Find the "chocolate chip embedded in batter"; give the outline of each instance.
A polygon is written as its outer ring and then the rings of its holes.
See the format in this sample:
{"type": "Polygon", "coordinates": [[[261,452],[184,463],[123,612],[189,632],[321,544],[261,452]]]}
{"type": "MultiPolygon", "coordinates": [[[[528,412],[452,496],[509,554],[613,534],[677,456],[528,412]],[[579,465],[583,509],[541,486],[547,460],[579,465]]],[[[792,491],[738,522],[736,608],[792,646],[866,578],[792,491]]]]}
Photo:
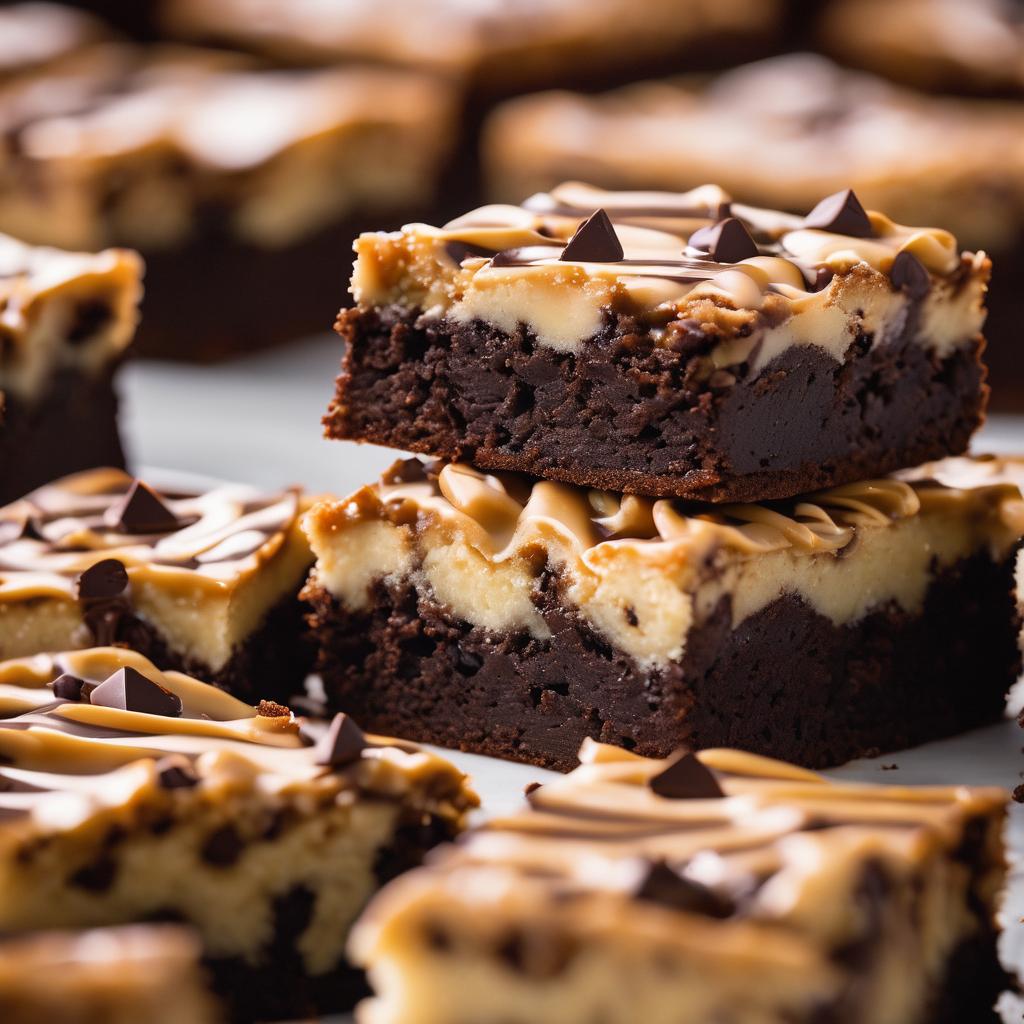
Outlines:
{"type": "Polygon", "coordinates": [[[140,480],[136,479],[132,483],[125,495],[109,508],[104,515],[104,521],[108,526],[130,534],[151,534],[172,532],[180,528],[180,522],[176,516],[153,490],[140,480]]]}
{"type": "Polygon", "coordinates": [[[847,189],[828,196],[820,201],[804,219],[804,227],[862,238],[871,237],[874,233],[869,217],[852,189],[847,189]]]}
{"type": "Polygon", "coordinates": [[[191,788],[199,784],[199,778],[189,761],[183,757],[170,756],[162,759],[155,765],[158,782],[162,788],[167,789],[191,788]]]}
{"type": "Polygon", "coordinates": [[[713,773],[693,753],[685,752],[678,755],[660,772],[652,777],[648,782],[649,788],[659,796],[669,799],[712,799],[721,798],[725,795],[713,773]]]}
{"type": "Polygon", "coordinates": [[[891,267],[890,276],[893,286],[899,290],[906,292],[911,299],[920,299],[929,292],[931,285],[931,278],[928,271],[918,258],[908,251],[902,251],[897,254],[891,267]]]}
{"type": "Polygon", "coordinates": [[[231,825],[226,825],[210,834],[201,850],[201,857],[204,862],[213,866],[222,867],[228,867],[237,862],[244,848],[244,844],[236,829],[231,825]]]}
{"type": "Polygon", "coordinates": [[[719,263],[734,263],[758,256],[759,252],[757,245],[741,221],[735,218],[728,218],[715,224],[699,229],[690,236],[688,245],[709,254],[712,260],[719,263]]]}
{"type": "Polygon", "coordinates": [[[678,874],[662,859],[648,865],[634,894],[637,898],[677,909],[717,918],[729,917],[734,909],[730,901],[706,886],[678,874]]]}
{"type": "Polygon", "coordinates": [[[111,708],[166,717],[180,717],[182,710],[182,700],[171,691],[156,683],[129,666],[125,666],[96,687],[90,695],[90,704],[111,708]]]}
{"type": "Polygon", "coordinates": [[[116,559],[103,559],[79,574],[76,583],[77,598],[84,601],[108,600],[119,596],[127,589],[129,582],[127,571],[123,563],[116,559]]]}
{"type": "Polygon", "coordinates": [[[318,742],[314,763],[332,767],[342,767],[358,760],[362,752],[368,745],[363,732],[349,716],[343,713],[337,713],[332,721],[325,736],[318,742]]]}
{"type": "Polygon", "coordinates": [[[599,209],[580,224],[559,257],[560,261],[603,263],[617,262],[623,259],[624,251],[609,216],[603,209],[599,209]]]}

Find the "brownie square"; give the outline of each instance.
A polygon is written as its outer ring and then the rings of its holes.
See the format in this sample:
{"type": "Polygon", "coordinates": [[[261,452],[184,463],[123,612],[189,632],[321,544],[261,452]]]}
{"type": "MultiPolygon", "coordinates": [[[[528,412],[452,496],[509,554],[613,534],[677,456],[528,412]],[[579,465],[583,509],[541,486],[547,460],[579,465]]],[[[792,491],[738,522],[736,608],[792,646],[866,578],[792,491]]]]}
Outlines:
{"type": "Polygon", "coordinates": [[[295,719],[287,707],[268,701],[250,706],[199,680],[174,672],[162,672],[135,651],[101,648],[0,663],[0,934],[20,937],[51,929],[78,929],[173,919],[196,932],[215,992],[226,1001],[233,1020],[292,1020],[347,1009],[364,990],[362,975],[349,964],[343,952],[349,926],[380,883],[421,861],[428,848],[459,833],[465,813],[478,803],[464,776],[445,760],[404,742],[365,734],[344,715],[327,724],[295,719]]]}
{"type": "Polygon", "coordinates": [[[863,210],[853,192],[836,193],[803,217],[742,206],[712,185],[684,194],[611,192],[572,183],[514,206],[487,206],[441,228],[410,224],[402,232],[368,234],[359,238],[352,290],[357,306],[341,313],[336,327],[347,343],[341,374],[324,422],[328,437],[364,441],[471,463],[480,469],[522,472],[579,486],[719,502],[775,499],[875,476],[963,450],[982,418],[988,392],[981,358],[984,297],[990,266],[984,254],[961,253],[955,238],[941,229],[909,228],[863,210]]]}
{"type": "Polygon", "coordinates": [[[91,255],[30,246],[0,234],[0,502],[8,502],[57,477],[94,466],[124,466],[124,458],[117,423],[118,402],[113,378],[133,338],[142,291],[142,263],[134,252],[110,249],[91,255]]]}
{"type": "Polygon", "coordinates": [[[714,506],[591,491],[509,474],[487,476],[464,465],[397,464],[379,485],[315,506],[303,521],[317,560],[305,593],[319,650],[318,667],[330,706],[353,713],[368,727],[441,745],[568,771],[585,737],[664,758],[680,746],[697,749],[731,746],[817,768],[917,744],[997,721],[1020,668],[1020,618],[1013,592],[1015,560],[1024,525],[1017,485],[973,472],[973,459],[933,468],[920,479],[879,478],[775,503],[714,506]]]}
{"type": "Polygon", "coordinates": [[[374,1024],[456,1024],[468,1020],[530,1021],[534,1024],[704,1024],[714,1020],[785,1021],[794,1024],[944,1024],[999,1021],[993,1004],[1012,983],[998,962],[996,905],[1007,876],[1003,842],[1006,794],[996,788],[908,787],[833,782],[785,764],[726,749],[650,760],[588,741],[579,755],[583,765],[567,777],[531,789],[528,808],[486,824],[387,888],[375,899],[353,932],[353,954],[368,970],[377,994],[361,1010],[374,1024]]]}

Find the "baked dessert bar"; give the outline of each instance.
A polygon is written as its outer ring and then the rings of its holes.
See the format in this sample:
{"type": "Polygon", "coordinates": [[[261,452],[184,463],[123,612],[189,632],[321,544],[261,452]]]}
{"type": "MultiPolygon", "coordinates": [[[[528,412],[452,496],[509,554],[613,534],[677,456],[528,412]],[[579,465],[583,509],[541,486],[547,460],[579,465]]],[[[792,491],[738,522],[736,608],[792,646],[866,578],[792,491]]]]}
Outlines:
{"type": "Polygon", "coordinates": [[[143,49],[117,45],[93,48],[85,57],[23,82],[0,108],[0,227],[33,242],[88,249],[114,244],[140,248],[149,266],[139,351],[170,358],[207,359],[324,330],[335,313],[339,286],[345,275],[342,256],[359,230],[383,220],[395,225],[433,197],[433,179],[448,151],[453,110],[448,84],[405,72],[353,68],[305,72],[263,71],[241,56],[168,48],[143,49]]]}
{"type": "Polygon", "coordinates": [[[46,482],[73,471],[101,465],[124,466],[124,458],[117,426],[117,399],[112,380],[134,335],[141,295],[142,263],[134,252],[112,249],[95,254],[75,253],[29,246],[0,234],[0,480],[0,502],[7,502],[46,482]]]}
{"type": "Polygon", "coordinates": [[[708,506],[580,489],[514,475],[486,476],[464,465],[424,466],[415,461],[395,464],[380,484],[315,506],[303,522],[318,561],[306,589],[325,692],[332,707],[352,713],[369,729],[568,771],[584,738],[593,738],[650,756],[666,756],[676,749],[733,746],[816,768],[917,744],[998,720],[1020,667],[1013,564],[1024,527],[1024,504],[1013,482],[973,483],[953,487],[954,465],[938,481],[889,478],[862,481],[785,502],[708,506]]]}
{"type": "Polygon", "coordinates": [[[587,1024],[598,1019],[609,1024],[704,1024],[712,1020],[805,1024],[920,1024],[997,1021],[991,1006],[1008,983],[996,955],[996,906],[1006,875],[1002,837],[1006,796],[1000,789],[922,788],[836,783],[785,764],[726,749],[649,761],[607,746],[587,743],[576,772],[532,791],[529,810],[489,823],[381,893],[357,925],[351,942],[356,959],[367,967],[377,995],[359,1014],[360,1024],[587,1024]]]}
{"type": "Polygon", "coordinates": [[[581,486],[722,502],[774,499],[870,477],[964,450],[986,407],[981,330],[989,262],[983,254],[961,253],[955,237],[942,229],[899,226],[881,213],[866,213],[850,190],[832,194],[802,217],[740,205],[714,185],[683,193],[609,192],[572,182],[513,206],[486,206],[440,228],[415,223],[398,232],[364,234],[358,241],[352,292],[357,306],[340,314],[336,328],[347,343],[342,370],[325,422],[327,436],[365,441],[471,463],[481,469],[524,472],[581,486]]]}
{"type": "Polygon", "coordinates": [[[528,6],[495,2],[468,5],[457,0],[436,0],[428,5],[415,0],[352,0],[342,5],[326,5],[315,0],[292,0],[287,5],[268,0],[164,0],[165,22],[170,30],[195,39],[251,48],[283,61],[315,64],[370,60],[435,72],[461,81],[472,94],[498,94],[572,82],[598,82],[652,74],[652,68],[680,66],[680,61],[724,64],[768,46],[780,23],[784,5],[777,0],[647,0],[641,18],[626,0],[541,0],[528,6]]]}
{"type": "Polygon", "coordinates": [[[199,946],[187,931],[169,926],[138,926],[101,929],[80,933],[57,932],[0,941],[0,1015],[6,1024],[97,1024],[140,1024],[212,1024],[221,1019],[199,966],[199,946]]]}
{"type": "Polygon", "coordinates": [[[223,485],[204,492],[161,492],[117,469],[96,469],[59,480],[0,510],[0,657],[9,658],[100,644],[124,645],[142,653],[162,667],[190,671],[253,703],[262,697],[284,700],[299,691],[310,662],[298,594],[313,558],[297,521],[307,502],[296,489],[267,495],[241,485],[223,485]]]}
{"type": "Polygon", "coordinates": [[[454,766],[404,742],[366,735],[344,715],[312,735],[283,706],[265,701],[254,709],[214,687],[175,672],[160,672],[137,652],[99,648],[0,664],[0,716],[0,761],[0,933],[15,935],[45,929],[75,929],[166,919],[184,922],[198,932],[216,991],[228,999],[234,1019],[279,1020],[343,1008],[361,991],[361,979],[346,964],[343,951],[348,927],[380,881],[417,862],[430,845],[454,835],[475,798],[454,766]]]}
{"type": "MultiPolygon", "coordinates": [[[[822,57],[798,54],[758,62],[709,79],[694,76],[649,82],[595,96],[558,92],[521,98],[501,106],[486,123],[482,152],[493,198],[512,201],[570,178],[582,178],[608,188],[681,190],[712,180],[749,203],[799,212],[810,209],[821,196],[852,186],[861,202],[905,224],[937,224],[954,233],[964,247],[984,250],[994,261],[986,358],[996,385],[993,401],[1003,409],[1024,404],[1024,375],[1017,361],[1017,337],[1022,311],[1016,283],[1024,269],[1024,150],[1018,144],[1024,132],[1024,111],[1019,103],[926,96],[860,72],[844,70],[822,57]]],[[[910,5],[882,3],[896,17],[910,5]]],[[[878,25],[880,18],[865,18],[862,26],[878,25]]],[[[922,35],[899,34],[890,38],[915,39],[922,35]]],[[[854,5],[832,4],[840,13],[854,5]]]]}

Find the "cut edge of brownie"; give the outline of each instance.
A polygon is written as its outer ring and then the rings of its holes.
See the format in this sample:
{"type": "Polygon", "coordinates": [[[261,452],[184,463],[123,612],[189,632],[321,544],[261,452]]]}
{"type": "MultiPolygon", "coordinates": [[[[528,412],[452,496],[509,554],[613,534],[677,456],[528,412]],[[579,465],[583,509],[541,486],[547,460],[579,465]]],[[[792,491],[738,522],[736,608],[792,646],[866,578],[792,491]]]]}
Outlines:
{"type": "Polygon", "coordinates": [[[983,421],[988,396],[981,335],[969,340],[941,360],[917,343],[917,312],[912,308],[898,335],[875,345],[863,335],[854,340],[843,363],[812,346],[791,346],[755,375],[745,364],[706,380],[700,370],[712,340],[698,331],[690,351],[654,346],[644,328],[628,317],[609,318],[603,333],[588,339],[574,355],[545,347],[522,325],[514,337],[480,322],[428,321],[416,310],[356,308],[340,312],[335,328],[347,343],[336,393],[323,421],[326,437],[362,441],[469,463],[481,469],[513,471],[599,489],[720,502],[771,500],[880,475],[966,450],[971,436],[983,421]]]}
{"type": "Polygon", "coordinates": [[[997,564],[984,551],[937,572],[920,612],[910,613],[890,603],[847,625],[837,626],[794,595],[784,595],[733,628],[729,598],[723,599],[704,624],[691,630],[683,660],[647,669],[613,646],[562,602],[554,576],[536,597],[553,637],[540,641],[523,632],[499,635],[461,621],[411,584],[376,583],[367,612],[349,612],[325,589],[314,584],[304,592],[313,609],[309,619],[319,646],[318,666],[330,707],[350,712],[370,730],[565,771],[575,767],[580,742],[589,737],[649,756],[666,757],[679,748],[734,747],[817,768],[937,739],[996,721],[1004,714],[1006,692],[1020,670],[1020,613],[1013,600],[1013,557],[997,564]]]}

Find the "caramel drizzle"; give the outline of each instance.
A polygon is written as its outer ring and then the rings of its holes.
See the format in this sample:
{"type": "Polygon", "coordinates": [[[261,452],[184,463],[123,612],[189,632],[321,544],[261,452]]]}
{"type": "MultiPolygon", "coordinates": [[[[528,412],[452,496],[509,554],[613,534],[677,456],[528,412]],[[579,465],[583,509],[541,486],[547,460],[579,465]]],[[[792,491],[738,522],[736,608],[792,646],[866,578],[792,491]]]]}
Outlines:
{"type": "Polygon", "coordinates": [[[672,760],[651,760],[587,739],[580,753],[581,766],[565,777],[543,785],[529,795],[530,809],[488,822],[450,850],[438,864],[444,871],[481,863],[542,880],[557,892],[606,891],[631,896],[645,865],[663,861],[678,875],[730,896],[745,890],[747,901],[738,900],[734,912],[764,915],[764,908],[755,908],[755,894],[771,877],[795,868],[808,843],[840,857],[853,836],[863,840],[864,859],[878,849],[910,857],[927,846],[922,836],[951,849],[958,842],[965,821],[975,815],[993,813],[1006,804],[1003,790],[956,787],[906,787],[839,783],[788,764],[730,749],[706,750],[697,756],[712,771],[725,795],[719,799],[674,799],[657,795],[649,784],[672,760]]]}
{"type": "Polygon", "coordinates": [[[97,469],[71,476],[41,488],[0,511],[0,597],[21,595],[23,591],[73,595],[76,576],[96,562],[109,558],[120,560],[133,576],[141,571],[185,574],[188,578],[216,583],[229,580],[276,551],[300,510],[297,490],[264,497],[254,495],[246,488],[227,486],[205,493],[163,495],[166,506],[174,513],[180,527],[172,532],[140,535],[123,533],[105,521],[105,513],[126,493],[133,479],[118,469],[97,469]]]}
{"type": "Polygon", "coordinates": [[[0,820],[28,817],[45,805],[47,796],[72,793],[83,797],[82,813],[127,799],[142,786],[156,785],[156,763],[170,756],[186,760],[200,778],[212,778],[221,773],[260,775],[268,788],[336,776],[338,784],[386,796],[398,796],[417,788],[426,798],[448,799],[462,811],[477,802],[461,773],[449,763],[407,742],[367,735],[367,745],[349,765],[328,767],[319,764],[306,723],[278,706],[253,708],[212,686],[178,672],[160,670],[140,654],[126,649],[105,647],[0,662],[0,820]],[[59,699],[53,694],[53,682],[64,673],[95,685],[127,665],[181,699],[181,718],[59,699]]]}

